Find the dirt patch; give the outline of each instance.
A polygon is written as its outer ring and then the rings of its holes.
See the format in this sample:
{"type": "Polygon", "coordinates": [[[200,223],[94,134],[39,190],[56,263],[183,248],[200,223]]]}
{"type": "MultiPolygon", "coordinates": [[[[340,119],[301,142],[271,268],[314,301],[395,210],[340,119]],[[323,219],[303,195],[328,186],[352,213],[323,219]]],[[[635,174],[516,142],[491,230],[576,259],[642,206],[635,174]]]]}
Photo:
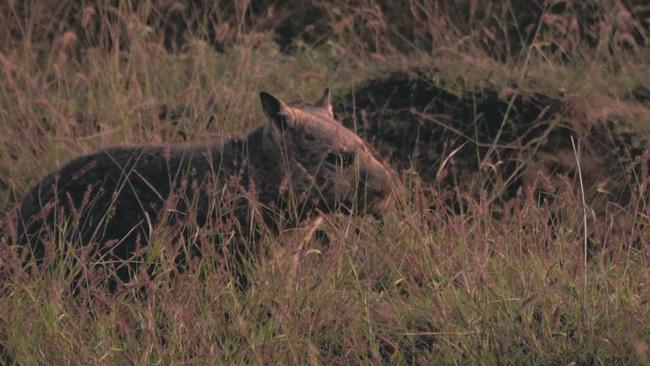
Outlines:
{"type": "Polygon", "coordinates": [[[462,187],[475,192],[487,190],[493,199],[510,199],[524,186],[534,187],[540,195],[552,196],[560,185],[578,184],[577,164],[573,146],[578,150],[583,182],[589,200],[597,206],[611,201],[623,204],[628,202],[632,193],[640,188],[639,182],[646,176],[647,160],[645,144],[622,119],[594,120],[583,115],[570,97],[533,94],[510,88],[499,90],[486,88],[458,94],[436,85],[429,76],[417,71],[410,73],[399,72],[365,82],[337,101],[336,113],[344,123],[365,138],[401,172],[412,168],[425,182],[448,188],[462,187]]]}

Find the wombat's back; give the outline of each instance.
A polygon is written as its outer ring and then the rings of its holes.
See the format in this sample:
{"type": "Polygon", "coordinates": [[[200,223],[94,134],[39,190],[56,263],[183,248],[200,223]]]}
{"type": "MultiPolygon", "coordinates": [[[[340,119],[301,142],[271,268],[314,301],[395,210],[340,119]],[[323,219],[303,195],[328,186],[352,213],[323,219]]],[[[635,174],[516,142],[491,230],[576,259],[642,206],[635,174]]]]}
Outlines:
{"type": "Polygon", "coordinates": [[[52,241],[63,236],[68,240],[81,245],[95,245],[100,251],[106,242],[117,241],[123,243],[112,248],[112,254],[124,258],[134,251],[136,241],[145,242],[153,225],[157,223],[175,185],[184,180],[191,182],[202,182],[213,170],[213,164],[220,161],[220,156],[213,156],[207,145],[180,145],[176,146],[143,146],[111,148],[74,159],[38,183],[24,198],[18,211],[18,231],[19,241],[30,245],[36,258],[41,259],[45,254],[44,242],[52,241]]]}

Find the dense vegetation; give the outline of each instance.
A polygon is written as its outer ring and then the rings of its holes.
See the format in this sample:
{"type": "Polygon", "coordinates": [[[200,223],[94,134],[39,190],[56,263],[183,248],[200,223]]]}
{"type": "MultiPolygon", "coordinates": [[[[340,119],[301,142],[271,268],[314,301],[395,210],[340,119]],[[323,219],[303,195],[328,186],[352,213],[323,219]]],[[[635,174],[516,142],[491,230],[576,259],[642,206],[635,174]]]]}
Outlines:
{"type": "MultiPolygon", "coordinates": [[[[0,5],[0,217],[6,217],[0,236],[0,363],[15,364],[533,364],[650,364],[650,209],[648,205],[650,112],[650,10],[641,0],[427,1],[422,0],[288,1],[165,1],[9,0],[0,5]],[[245,269],[251,285],[243,290],[233,285],[233,276],[208,254],[181,273],[164,251],[156,252],[157,276],[143,276],[117,293],[108,293],[97,280],[79,291],[71,291],[72,276],[93,263],[76,260],[71,246],[60,245],[59,255],[40,270],[25,272],[15,254],[10,216],[18,201],[38,180],[73,157],[111,145],[200,140],[243,133],[262,119],[257,92],[264,89],[289,99],[316,99],[327,85],[333,88],[338,118],[369,141],[400,172],[401,182],[394,204],[381,219],[340,215],[327,217],[315,238],[299,249],[288,235],[264,237],[262,251],[245,269]]],[[[164,228],[159,228],[155,247],[167,246],[164,228]]]]}

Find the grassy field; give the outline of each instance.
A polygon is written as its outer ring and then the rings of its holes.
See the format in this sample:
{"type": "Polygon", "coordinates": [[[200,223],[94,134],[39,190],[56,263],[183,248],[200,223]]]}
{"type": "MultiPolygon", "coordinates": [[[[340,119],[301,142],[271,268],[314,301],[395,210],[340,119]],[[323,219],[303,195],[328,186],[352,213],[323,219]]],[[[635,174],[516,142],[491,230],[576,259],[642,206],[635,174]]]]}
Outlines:
{"type": "Polygon", "coordinates": [[[73,293],[65,269],[71,262],[61,259],[42,271],[26,273],[12,254],[10,229],[4,225],[0,246],[0,364],[526,364],[650,364],[650,208],[648,204],[650,117],[650,10],[640,1],[606,0],[508,2],[389,0],[267,2],[230,1],[63,1],[9,0],[0,5],[0,218],[10,215],[20,198],[44,176],[75,156],[113,145],[201,140],[240,134],[263,121],[257,93],[262,89],[284,98],[315,100],[325,87],[332,87],[339,118],[365,138],[399,171],[401,179],[394,202],[381,219],[332,215],[324,220],[317,238],[298,251],[287,236],[267,236],[261,241],[265,252],[245,269],[251,286],[243,291],[233,285],[233,278],[206,255],[180,274],[169,258],[160,260],[160,275],[145,279],[146,297],[136,289],[111,294],[99,287],[73,293]]]}

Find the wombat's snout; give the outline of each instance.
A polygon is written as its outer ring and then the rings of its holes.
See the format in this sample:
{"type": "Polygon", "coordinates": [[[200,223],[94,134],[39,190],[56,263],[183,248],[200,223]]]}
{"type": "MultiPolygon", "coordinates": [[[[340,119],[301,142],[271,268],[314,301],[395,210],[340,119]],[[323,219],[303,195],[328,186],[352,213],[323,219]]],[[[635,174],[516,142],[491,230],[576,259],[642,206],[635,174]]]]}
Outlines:
{"type": "Polygon", "coordinates": [[[397,174],[390,169],[379,163],[376,163],[382,168],[376,167],[373,169],[368,169],[365,173],[365,212],[374,215],[380,215],[385,208],[389,205],[395,189],[397,180],[397,174]]]}

